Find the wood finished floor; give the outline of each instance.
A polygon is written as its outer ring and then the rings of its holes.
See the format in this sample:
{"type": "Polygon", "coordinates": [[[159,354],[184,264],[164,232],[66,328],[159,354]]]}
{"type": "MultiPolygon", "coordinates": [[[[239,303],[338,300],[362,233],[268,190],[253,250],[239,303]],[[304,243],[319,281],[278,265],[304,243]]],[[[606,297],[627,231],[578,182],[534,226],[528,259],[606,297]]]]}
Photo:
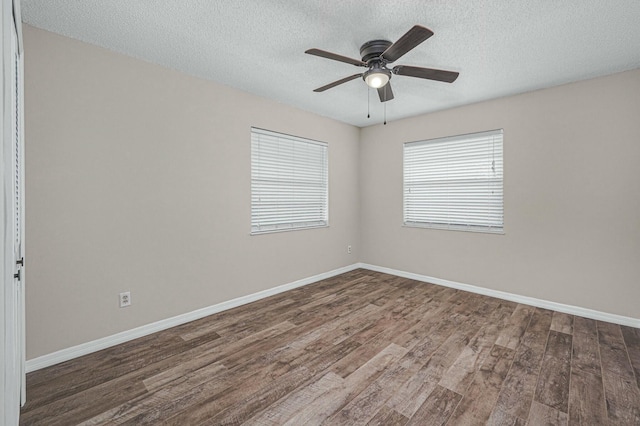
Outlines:
{"type": "Polygon", "coordinates": [[[27,378],[28,403],[21,412],[21,425],[165,424],[172,425],[227,424],[274,425],[353,424],[387,425],[476,424],[510,425],[575,424],[590,425],[613,424],[640,425],[640,330],[578,317],[365,270],[358,270],[281,294],[29,374],[27,378]]]}

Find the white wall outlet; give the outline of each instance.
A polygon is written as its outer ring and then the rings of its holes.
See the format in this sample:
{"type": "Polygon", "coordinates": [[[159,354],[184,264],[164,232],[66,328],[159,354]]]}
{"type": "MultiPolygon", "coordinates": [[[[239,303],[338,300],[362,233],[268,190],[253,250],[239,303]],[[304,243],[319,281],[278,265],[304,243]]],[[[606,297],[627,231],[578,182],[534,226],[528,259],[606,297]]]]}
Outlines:
{"type": "Polygon", "coordinates": [[[123,292],[119,294],[119,304],[120,308],[126,307],[131,305],[131,295],[129,291],[125,292],[123,292]]]}
{"type": "Polygon", "coordinates": [[[350,245],[348,245],[347,249],[347,253],[350,254],[352,253],[352,246],[350,245]]]}

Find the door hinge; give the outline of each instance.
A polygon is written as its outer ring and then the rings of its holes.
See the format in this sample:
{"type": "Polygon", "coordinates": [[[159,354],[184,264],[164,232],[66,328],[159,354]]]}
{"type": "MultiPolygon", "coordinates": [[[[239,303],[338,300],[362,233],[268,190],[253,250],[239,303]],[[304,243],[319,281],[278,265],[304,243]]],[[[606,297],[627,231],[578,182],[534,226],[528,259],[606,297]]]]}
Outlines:
{"type": "Polygon", "coordinates": [[[16,262],[17,265],[24,266],[24,258],[22,258],[18,260],[16,262]]]}
{"type": "Polygon", "coordinates": [[[18,270],[18,272],[14,274],[14,278],[17,278],[19,281],[21,276],[20,272],[22,271],[18,270]]]}

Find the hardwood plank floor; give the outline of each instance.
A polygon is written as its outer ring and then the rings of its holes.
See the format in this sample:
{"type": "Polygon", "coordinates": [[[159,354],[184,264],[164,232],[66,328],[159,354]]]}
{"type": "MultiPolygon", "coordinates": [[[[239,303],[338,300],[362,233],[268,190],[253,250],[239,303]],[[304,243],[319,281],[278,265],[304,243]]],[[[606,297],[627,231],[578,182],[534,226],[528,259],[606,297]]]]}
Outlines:
{"type": "Polygon", "coordinates": [[[27,403],[21,413],[21,425],[132,425],[149,424],[186,425],[281,425],[285,424],[454,425],[481,424],[504,425],[570,424],[581,425],[640,425],[640,330],[537,308],[361,269],[211,316],[29,374],[27,378],[27,403]]]}

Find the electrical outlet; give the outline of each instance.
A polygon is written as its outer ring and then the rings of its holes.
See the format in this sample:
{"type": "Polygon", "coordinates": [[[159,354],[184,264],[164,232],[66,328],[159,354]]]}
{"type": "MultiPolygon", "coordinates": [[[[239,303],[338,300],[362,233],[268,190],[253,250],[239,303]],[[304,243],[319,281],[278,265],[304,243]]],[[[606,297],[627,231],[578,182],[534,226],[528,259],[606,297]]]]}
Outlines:
{"type": "Polygon", "coordinates": [[[350,245],[348,245],[347,249],[347,253],[350,254],[352,253],[352,246],[350,245]]]}
{"type": "Polygon", "coordinates": [[[129,291],[125,292],[123,292],[119,294],[119,302],[120,308],[126,307],[131,305],[131,295],[129,291]]]}

